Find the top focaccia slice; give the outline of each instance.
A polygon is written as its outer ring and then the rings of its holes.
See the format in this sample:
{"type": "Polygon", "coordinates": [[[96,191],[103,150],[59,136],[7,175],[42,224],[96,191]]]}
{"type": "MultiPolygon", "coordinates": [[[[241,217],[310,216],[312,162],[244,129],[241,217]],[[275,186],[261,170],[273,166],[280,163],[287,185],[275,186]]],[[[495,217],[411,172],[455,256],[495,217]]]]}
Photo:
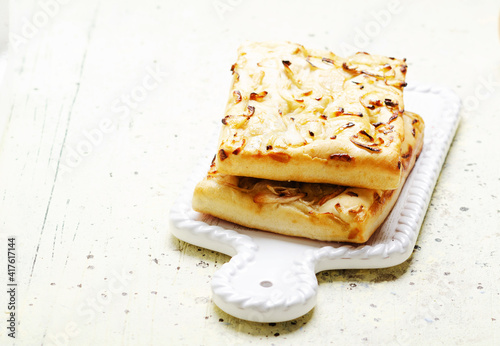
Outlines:
{"type": "Polygon", "coordinates": [[[195,186],[191,207],[196,211],[248,227],[280,234],[326,241],[336,241],[362,243],[367,241],[388,216],[397,200],[406,178],[410,173],[423,147],[424,131],[424,121],[419,115],[406,111],[403,117],[406,137],[402,145],[402,179],[397,189],[385,190],[354,187],[317,183],[308,183],[292,181],[279,181],[226,175],[218,172],[214,161],[206,177],[195,186]]]}
{"type": "Polygon", "coordinates": [[[222,125],[216,162],[219,171],[226,174],[284,181],[288,180],[325,183],[381,189],[394,189],[398,187],[401,177],[401,144],[404,140],[403,111],[403,90],[407,65],[404,60],[360,53],[344,59],[328,51],[309,50],[300,45],[291,43],[260,43],[250,42],[239,47],[237,62],[232,66],[233,82],[222,125]]]}

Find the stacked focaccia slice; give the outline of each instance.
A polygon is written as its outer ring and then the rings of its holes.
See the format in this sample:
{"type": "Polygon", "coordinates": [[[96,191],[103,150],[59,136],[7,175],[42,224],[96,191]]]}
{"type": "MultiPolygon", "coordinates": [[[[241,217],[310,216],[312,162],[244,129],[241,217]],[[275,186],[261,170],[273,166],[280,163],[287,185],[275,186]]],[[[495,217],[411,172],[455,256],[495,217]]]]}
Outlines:
{"type": "Polygon", "coordinates": [[[288,235],[331,241],[365,242],[385,219],[396,201],[404,182],[422,148],[424,123],[418,115],[404,111],[403,92],[406,63],[402,60],[360,53],[345,59],[326,51],[307,50],[302,46],[290,43],[249,43],[240,47],[237,61],[232,67],[233,83],[221,131],[218,151],[206,178],[196,186],[193,197],[193,209],[249,227],[288,235]]]}

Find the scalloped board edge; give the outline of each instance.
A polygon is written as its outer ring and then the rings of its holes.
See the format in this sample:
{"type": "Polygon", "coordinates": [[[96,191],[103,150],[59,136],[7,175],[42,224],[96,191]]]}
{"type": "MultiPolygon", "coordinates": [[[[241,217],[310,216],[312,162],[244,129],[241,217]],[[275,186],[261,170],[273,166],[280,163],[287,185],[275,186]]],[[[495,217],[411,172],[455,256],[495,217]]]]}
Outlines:
{"type": "Polygon", "coordinates": [[[279,322],[297,318],[307,313],[315,306],[318,286],[315,274],[323,270],[340,269],[380,268],[397,265],[407,260],[411,255],[436,183],[459,122],[460,98],[446,87],[408,86],[405,91],[405,107],[420,114],[426,123],[424,146],[420,157],[407,180],[395,206],[384,223],[366,244],[331,243],[295,238],[253,230],[194,212],[191,207],[191,197],[195,185],[206,173],[211,152],[200,163],[170,212],[171,231],[174,236],[189,243],[233,256],[212,278],[213,302],[225,312],[239,318],[257,322],[279,322]]]}

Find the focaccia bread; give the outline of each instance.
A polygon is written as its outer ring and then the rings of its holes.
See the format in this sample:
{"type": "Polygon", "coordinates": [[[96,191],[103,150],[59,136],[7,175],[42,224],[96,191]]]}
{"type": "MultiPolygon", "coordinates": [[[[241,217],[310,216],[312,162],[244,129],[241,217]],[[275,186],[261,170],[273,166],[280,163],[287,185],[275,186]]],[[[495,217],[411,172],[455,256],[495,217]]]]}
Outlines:
{"type": "Polygon", "coordinates": [[[398,188],[394,190],[369,189],[318,183],[285,182],[227,175],[219,173],[214,159],[207,177],[196,186],[193,197],[193,209],[197,211],[215,216],[244,226],[282,234],[326,241],[341,241],[357,243],[366,242],[387,216],[395,203],[405,180],[422,149],[424,122],[417,114],[405,112],[404,117],[405,140],[402,145],[402,164],[403,178],[398,188]]]}
{"type": "Polygon", "coordinates": [[[398,187],[401,179],[401,144],[404,139],[402,114],[404,109],[403,100],[403,91],[407,66],[404,60],[360,53],[344,59],[327,51],[309,50],[300,45],[291,43],[247,43],[239,48],[237,62],[232,66],[233,82],[222,125],[216,162],[220,172],[231,175],[286,181],[318,182],[381,189],[394,189],[398,187]]]}

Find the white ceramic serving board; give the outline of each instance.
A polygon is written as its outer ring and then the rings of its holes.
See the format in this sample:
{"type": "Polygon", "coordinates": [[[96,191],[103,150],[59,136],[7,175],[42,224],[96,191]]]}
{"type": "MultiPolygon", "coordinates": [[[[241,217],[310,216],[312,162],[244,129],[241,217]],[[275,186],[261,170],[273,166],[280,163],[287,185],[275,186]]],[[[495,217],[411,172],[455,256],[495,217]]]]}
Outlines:
{"type": "Polygon", "coordinates": [[[191,199],[195,184],[205,176],[214,153],[208,154],[189,182],[171,211],[170,215],[173,235],[186,242],[223,253],[233,257],[212,278],[213,300],[222,310],[238,318],[259,322],[277,322],[290,320],[302,316],[312,309],[316,303],[317,285],[316,272],[333,269],[380,268],[397,265],[408,259],[412,252],[435,185],[458,124],[459,118],[460,100],[452,91],[439,87],[418,86],[405,88],[405,108],[421,115],[426,124],[423,150],[412,172],[408,178],[397,202],[387,219],[366,244],[358,244],[316,241],[279,235],[266,232],[253,230],[193,211],[191,207],[191,199]]]}

